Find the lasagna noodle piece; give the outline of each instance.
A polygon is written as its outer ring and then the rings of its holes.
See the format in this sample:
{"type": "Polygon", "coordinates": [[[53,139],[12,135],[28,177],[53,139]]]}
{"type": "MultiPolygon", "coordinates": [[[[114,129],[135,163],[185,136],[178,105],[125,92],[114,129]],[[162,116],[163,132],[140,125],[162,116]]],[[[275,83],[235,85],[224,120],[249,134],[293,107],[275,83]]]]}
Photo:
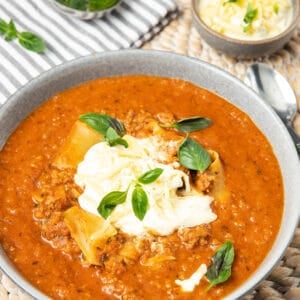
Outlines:
{"type": "Polygon", "coordinates": [[[219,201],[223,201],[227,200],[229,196],[229,192],[225,184],[225,177],[222,163],[219,155],[217,151],[209,150],[209,152],[212,161],[208,169],[208,172],[214,175],[214,181],[213,186],[210,192],[210,193],[214,198],[215,200],[219,201]]]}
{"type": "Polygon", "coordinates": [[[66,224],[70,231],[72,237],[78,245],[84,256],[85,261],[89,264],[97,265],[101,264],[97,256],[97,247],[103,247],[106,241],[117,233],[116,229],[101,217],[92,214],[83,210],[77,206],[73,206],[67,210],[64,214],[64,219],[66,224]]]}
{"type": "Polygon", "coordinates": [[[77,120],[74,124],[71,130],[64,143],[60,149],[55,159],[54,158],[53,166],[58,167],[56,168],[62,169],[69,168],[76,169],[79,162],[83,160],[85,154],[90,147],[99,142],[103,139],[103,136],[95,130],[91,128],[87,125],[81,121],[77,120]]]}

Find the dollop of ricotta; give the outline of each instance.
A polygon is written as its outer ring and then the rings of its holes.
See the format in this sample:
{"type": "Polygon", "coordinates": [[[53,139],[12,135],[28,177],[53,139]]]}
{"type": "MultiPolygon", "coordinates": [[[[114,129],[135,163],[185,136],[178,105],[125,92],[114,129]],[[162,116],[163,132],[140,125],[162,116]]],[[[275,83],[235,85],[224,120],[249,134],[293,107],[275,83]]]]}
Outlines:
{"type": "Polygon", "coordinates": [[[176,145],[171,141],[167,142],[157,137],[152,137],[140,139],[127,135],[123,137],[128,143],[128,149],[120,145],[111,147],[105,142],[101,142],[91,147],[86,154],[83,161],[79,164],[75,178],[75,182],[84,190],[79,199],[80,208],[99,216],[97,208],[104,196],[113,191],[128,191],[125,203],[116,206],[108,219],[111,224],[128,234],[137,236],[149,233],[161,235],[168,235],[182,227],[190,227],[214,221],[217,217],[212,211],[210,205],[213,200],[210,196],[201,194],[192,188],[189,182],[188,175],[178,168],[178,162],[168,163],[162,163],[162,161],[171,161],[167,149],[176,145]],[[158,179],[152,183],[143,185],[143,188],[147,194],[149,203],[147,212],[142,222],[135,216],[132,208],[131,199],[133,188],[131,183],[135,181],[144,173],[155,168],[162,168],[163,172],[158,179]],[[183,196],[179,196],[177,191],[184,186],[185,192],[183,196]]]}

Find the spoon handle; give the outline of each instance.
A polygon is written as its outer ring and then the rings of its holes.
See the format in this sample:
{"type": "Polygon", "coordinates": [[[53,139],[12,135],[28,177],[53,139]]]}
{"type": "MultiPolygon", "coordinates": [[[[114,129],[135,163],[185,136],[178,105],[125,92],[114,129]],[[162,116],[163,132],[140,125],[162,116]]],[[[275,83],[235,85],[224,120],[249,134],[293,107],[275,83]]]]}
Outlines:
{"type": "Polygon", "coordinates": [[[300,137],[295,131],[292,127],[287,125],[288,126],[286,126],[294,142],[299,158],[300,158],[300,137]]]}

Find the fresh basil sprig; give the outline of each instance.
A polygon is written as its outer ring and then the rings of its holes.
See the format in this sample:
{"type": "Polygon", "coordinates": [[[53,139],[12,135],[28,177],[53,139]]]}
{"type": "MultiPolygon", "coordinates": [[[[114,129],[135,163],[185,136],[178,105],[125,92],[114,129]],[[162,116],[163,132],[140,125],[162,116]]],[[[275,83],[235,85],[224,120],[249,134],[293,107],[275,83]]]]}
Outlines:
{"type": "Polygon", "coordinates": [[[246,13],[243,20],[244,22],[244,32],[247,32],[249,30],[252,23],[256,17],[258,13],[258,9],[253,7],[251,3],[248,3],[246,13]]]}
{"type": "Polygon", "coordinates": [[[7,23],[2,19],[0,19],[0,35],[3,35],[5,40],[7,41],[11,41],[17,38],[20,45],[27,49],[28,50],[39,53],[43,53],[45,51],[46,47],[45,43],[42,38],[41,38],[35,34],[30,32],[18,32],[15,25],[13,19],[12,21],[11,19],[9,23],[7,23]]]}
{"type": "Polygon", "coordinates": [[[124,126],[121,122],[114,118],[110,116],[105,114],[95,113],[87,113],[79,116],[80,120],[85,123],[89,126],[103,135],[105,135],[109,127],[112,127],[119,135],[123,135],[125,134],[125,130],[124,126]]]}
{"type": "Polygon", "coordinates": [[[211,260],[212,262],[207,271],[206,276],[210,283],[206,290],[210,289],[214,286],[218,284],[222,283],[228,280],[231,275],[231,270],[234,259],[235,254],[233,245],[231,241],[228,241],[223,244],[213,256],[211,260]]]}
{"type": "Polygon", "coordinates": [[[116,206],[125,202],[127,197],[128,191],[131,184],[136,184],[132,193],[132,205],[133,211],[135,215],[139,220],[143,220],[148,208],[148,197],[141,184],[149,184],[155,181],[162,173],[164,169],[156,168],[146,172],[137,179],[137,180],[130,184],[126,191],[114,191],[107,194],[101,201],[97,209],[99,213],[102,217],[106,219],[111,214],[113,210],[116,206]]]}
{"type": "Polygon", "coordinates": [[[178,120],[173,123],[168,125],[162,124],[160,124],[161,127],[170,128],[174,128],[181,132],[188,133],[189,133],[203,129],[208,127],[213,123],[210,119],[202,117],[196,116],[194,117],[186,118],[178,120]]]}
{"type": "Polygon", "coordinates": [[[189,137],[187,137],[182,143],[179,148],[178,153],[178,158],[182,166],[186,167],[187,169],[199,171],[202,173],[207,169],[211,162],[211,159],[209,153],[199,144],[196,141],[189,137]]]}
{"type": "Polygon", "coordinates": [[[104,136],[106,141],[108,142],[110,146],[121,145],[127,148],[128,144],[126,140],[122,139],[122,136],[126,133],[124,126],[121,122],[114,118],[110,116],[105,114],[93,113],[88,113],[79,116],[79,119],[90,127],[98,132],[104,136]]]}

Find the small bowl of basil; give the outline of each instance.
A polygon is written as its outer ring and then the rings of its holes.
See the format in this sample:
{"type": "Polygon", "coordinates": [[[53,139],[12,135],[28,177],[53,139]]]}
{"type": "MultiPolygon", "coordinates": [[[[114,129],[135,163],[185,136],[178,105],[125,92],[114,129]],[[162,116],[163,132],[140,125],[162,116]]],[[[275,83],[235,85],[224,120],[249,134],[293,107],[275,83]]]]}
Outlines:
{"type": "Polygon", "coordinates": [[[110,11],[118,6],[122,0],[50,0],[56,9],[63,13],[67,15],[73,16],[85,20],[90,20],[96,18],[100,18],[110,11]]]}

